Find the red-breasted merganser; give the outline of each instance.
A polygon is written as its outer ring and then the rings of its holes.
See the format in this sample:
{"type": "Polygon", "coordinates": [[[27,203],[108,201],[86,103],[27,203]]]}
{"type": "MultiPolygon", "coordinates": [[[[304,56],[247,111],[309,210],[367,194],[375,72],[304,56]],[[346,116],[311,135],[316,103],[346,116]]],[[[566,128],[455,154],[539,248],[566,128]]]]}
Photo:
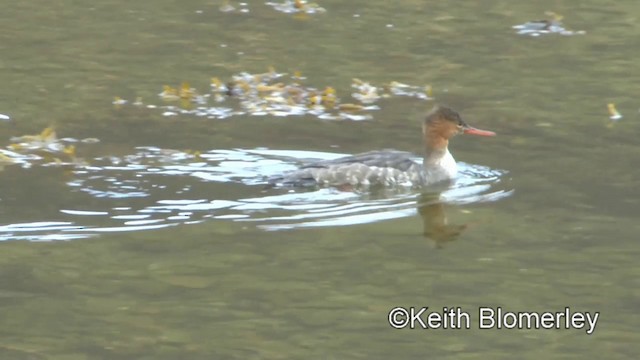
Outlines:
{"type": "Polygon", "coordinates": [[[388,186],[400,185],[424,186],[452,180],[457,176],[457,164],[448,149],[449,138],[461,133],[485,136],[495,136],[494,132],[477,129],[466,124],[457,112],[447,107],[437,106],[427,114],[423,123],[422,130],[425,143],[425,155],[422,165],[413,161],[414,155],[408,152],[393,150],[372,151],[331,160],[319,161],[305,165],[296,170],[269,179],[269,184],[284,186],[313,186],[317,185],[340,186],[350,185],[355,186],[365,186],[377,184],[388,186]]]}

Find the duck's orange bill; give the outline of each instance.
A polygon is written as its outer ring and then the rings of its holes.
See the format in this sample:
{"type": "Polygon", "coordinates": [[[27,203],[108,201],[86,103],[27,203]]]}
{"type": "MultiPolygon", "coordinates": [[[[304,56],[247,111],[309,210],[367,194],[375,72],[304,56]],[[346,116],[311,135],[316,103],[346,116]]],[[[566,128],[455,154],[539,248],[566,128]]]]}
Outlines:
{"type": "Polygon", "coordinates": [[[464,133],[467,134],[477,135],[482,136],[495,136],[496,134],[495,132],[478,129],[472,127],[468,127],[464,129],[464,133]]]}

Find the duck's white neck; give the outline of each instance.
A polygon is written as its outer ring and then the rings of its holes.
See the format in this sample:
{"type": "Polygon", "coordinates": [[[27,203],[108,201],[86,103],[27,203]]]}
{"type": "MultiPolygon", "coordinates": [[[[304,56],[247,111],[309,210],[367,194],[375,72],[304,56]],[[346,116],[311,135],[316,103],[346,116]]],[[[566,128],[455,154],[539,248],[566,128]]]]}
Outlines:
{"type": "Polygon", "coordinates": [[[431,184],[447,180],[453,180],[457,175],[457,167],[456,162],[452,155],[449,151],[447,147],[443,149],[431,149],[427,152],[423,162],[426,177],[425,178],[426,183],[431,184]]]}

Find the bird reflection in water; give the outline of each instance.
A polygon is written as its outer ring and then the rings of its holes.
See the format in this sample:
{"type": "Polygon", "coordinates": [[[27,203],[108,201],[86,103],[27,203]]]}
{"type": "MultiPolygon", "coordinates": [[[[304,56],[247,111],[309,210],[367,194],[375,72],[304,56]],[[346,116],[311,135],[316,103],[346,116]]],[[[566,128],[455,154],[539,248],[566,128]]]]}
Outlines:
{"type": "MultiPolygon", "coordinates": [[[[411,207],[415,206],[417,214],[421,218],[423,225],[422,234],[426,240],[436,248],[444,248],[447,243],[454,241],[468,228],[468,224],[449,224],[447,214],[451,209],[457,207],[447,201],[442,194],[449,190],[453,182],[451,181],[430,186],[415,197],[415,202],[411,207]]],[[[368,199],[386,199],[393,198],[397,189],[390,189],[382,187],[374,187],[370,189],[368,199]]],[[[337,187],[341,191],[355,191],[353,187],[347,186],[337,187]]]]}
{"type": "Polygon", "coordinates": [[[448,205],[440,198],[440,193],[423,193],[417,197],[417,207],[418,213],[422,219],[423,225],[423,237],[433,243],[436,248],[443,248],[446,243],[456,240],[467,227],[467,224],[448,224],[447,209],[448,205]]]}

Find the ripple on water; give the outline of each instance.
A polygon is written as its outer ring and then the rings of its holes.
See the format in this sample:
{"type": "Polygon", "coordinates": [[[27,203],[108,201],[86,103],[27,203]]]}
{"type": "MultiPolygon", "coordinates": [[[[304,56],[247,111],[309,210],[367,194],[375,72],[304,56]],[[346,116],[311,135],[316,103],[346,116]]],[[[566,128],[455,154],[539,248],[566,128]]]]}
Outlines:
{"type": "MultiPolygon", "coordinates": [[[[299,228],[327,226],[341,226],[374,222],[416,215],[419,192],[407,187],[369,191],[342,191],[332,188],[319,188],[300,190],[278,189],[265,189],[266,178],[295,168],[301,163],[312,160],[337,158],[345,154],[319,152],[258,149],[248,150],[215,150],[199,155],[144,146],[134,154],[122,158],[108,157],[95,159],[91,165],[77,169],[67,184],[71,190],[92,198],[79,201],[78,208],[66,207],[59,211],[66,221],[58,222],[43,221],[0,226],[0,240],[25,240],[38,241],[71,240],[90,237],[109,232],[144,231],[207,221],[224,221],[243,222],[270,231],[299,228]],[[91,204],[97,208],[87,209],[86,204],[91,204]]],[[[435,196],[436,201],[461,204],[494,201],[507,197],[513,192],[504,183],[505,171],[459,162],[459,177],[455,184],[435,196]]]]}

